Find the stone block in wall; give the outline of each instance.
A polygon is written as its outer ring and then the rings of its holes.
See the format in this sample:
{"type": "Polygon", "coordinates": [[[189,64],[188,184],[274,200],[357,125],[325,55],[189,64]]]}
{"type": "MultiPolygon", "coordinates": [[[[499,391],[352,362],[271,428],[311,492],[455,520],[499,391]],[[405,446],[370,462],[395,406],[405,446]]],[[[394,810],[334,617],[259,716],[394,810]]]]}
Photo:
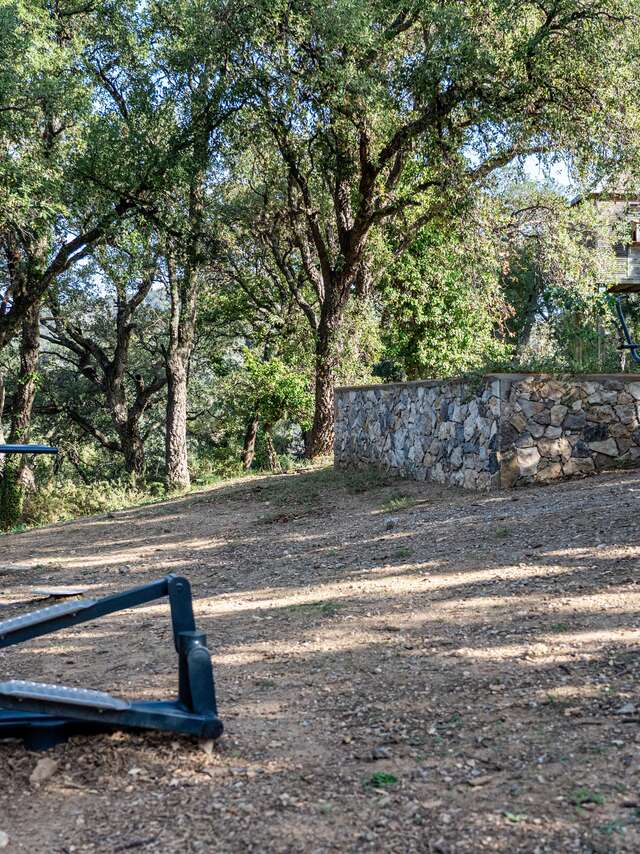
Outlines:
{"type": "Polygon", "coordinates": [[[619,452],[616,442],[613,438],[611,438],[604,441],[589,442],[589,448],[593,451],[599,454],[605,455],[609,457],[617,457],[619,452]]]}
{"type": "Polygon", "coordinates": [[[535,421],[532,420],[528,422],[527,428],[531,436],[535,438],[540,438],[544,435],[545,431],[545,426],[535,421]]]}
{"type": "Polygon", "coordinates": [[[545,466],[542,466],[537,473],[536,481],[544,483],[549,481],[560,479],[563,473],[563,466],[558,462],[552,462],[545,466]]]}
{"type": "Polygon", "coordinates": [[[591,457],[585,458],[572,458],[563,463],[563,471],[564,475],[568,476],[583,475],[593,473],[595,466],[593,459],[591,457]]]}
{"type": "Polygon", "coordinates": [[[563,432],[561,427],[550,425],[546,427],[544,432],[544,436],[548,438],[557,438],[561,436],[563,432]]]}
{"type": "Polygon", "coordinates": [[[584,428],[586,424],[586,417],[583,412],[576,413],[574,412],[567,415],[562,422],[562,426],[565,431],[580,430],[584,428]]]}
{"type": "Polygon", "coordinates": [[[549,414],[550,414],[550,424],[553,426],[558,427],[563,424],[564,419],[568,412],[568,407],[562,404],[556,404],[551,407],[549,414]]]}
{"type": "Polygon", "coordinates": [[[518,448],[515,455],[520,476],[534,476],[537,470],[541,457],[541,455],[537,447],[530,447],[528,448],[518,448]]]}

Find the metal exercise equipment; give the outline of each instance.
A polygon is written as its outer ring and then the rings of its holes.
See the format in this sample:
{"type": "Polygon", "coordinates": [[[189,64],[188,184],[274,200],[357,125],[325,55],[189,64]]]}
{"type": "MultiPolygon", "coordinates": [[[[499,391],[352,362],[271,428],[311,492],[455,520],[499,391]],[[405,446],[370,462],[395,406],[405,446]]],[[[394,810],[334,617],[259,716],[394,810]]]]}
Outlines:
{"type": "Polygon", "coordinates": [[[170,575],[154,582],[103,598],[86,598],[68,601],[0,622],[0,649],[8,647],[123,610],[136,607],[164,597],[169,597],[174,643],[178,658],[178,696],[176,700],[146,701],[129,701],[98,691],[17,680],[0,682],[0,738],[21,738],[29,749],[47,749],[73,735],[119,730],[156,730],[187,734],[212,740],[222,735],[223,725],[218,717],[211,659],[204,634],[196,629],[190,583],[186,578],[170,575]]]}
{"type": "Polygon", "coordinates": [[[32,445],[10,444],[0,444],[0,454],[58,454],[58,448],[44,445],[32,445]]]}
{"type": "Polygon", "coordinates": [[[615,308],[620,327],[621,335],[623,340],[619,347],[622,350],[628,350],[632,359],[636,364],[640,364],[640,344],[634,341],[630,332],[624,310],[624,298],[630,294],[640,293],[640,284],[622,282],[609,287],[607,292],[615,298],[615,308]]]}

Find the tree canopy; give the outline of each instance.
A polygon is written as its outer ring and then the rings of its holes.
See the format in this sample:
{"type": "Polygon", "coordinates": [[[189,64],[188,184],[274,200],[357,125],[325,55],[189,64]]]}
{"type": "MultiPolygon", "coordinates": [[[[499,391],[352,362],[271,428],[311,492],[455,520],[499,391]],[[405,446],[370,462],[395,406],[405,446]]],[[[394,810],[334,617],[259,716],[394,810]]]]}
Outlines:
{"type": "MultiPolygon", "coordinates": [[[[222,0],[57,2],[0,0],[0,418],[9,437],[54,437],[66,449],[61,469],[69,477],[161,479],[169,489],[188,489],[192,478],[257,464],[272,466],[294,454],[314,458],[331,450],[335,384],[448,375],[494,367],[611,367],[617,359],[609,308],[600,294],[616,235],[590,204],[572,205],[569,188],[552,185],[561,166],[576,192],[637,175],[639,114],[634,95],[638,68],[635,6],[628,0],[401,1],[393,0],[296,0],[231,4],[222,0]],[[531,180],[534,163],[548,178],[531,180]]],[[[3,477],[3,490],[20,491],[28,479],[24,470],[3,477]]]]}

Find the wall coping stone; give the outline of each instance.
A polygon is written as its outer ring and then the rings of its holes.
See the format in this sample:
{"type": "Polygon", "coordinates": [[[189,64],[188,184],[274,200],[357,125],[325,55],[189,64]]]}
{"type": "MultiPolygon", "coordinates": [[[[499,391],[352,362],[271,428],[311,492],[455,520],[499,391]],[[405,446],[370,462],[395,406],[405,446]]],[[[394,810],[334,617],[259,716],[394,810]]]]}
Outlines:
{"type": "Polygon", "coordinates": [[[570,379],[577,382],[590,381],[617,380],[623,382],[640,382],[640,373],[602,373],[578,374],[574,373],[556,374],[537,372],[524,372],[518,373],[500,372],[471,376],[461,376],[449,378],[391,382],[389,383],[384,382],[362,385],[336,386],[335,393],[370,390],[418,387],[436,387],[445,383],[451,385],[466,385],[484,380],[502,380],[515,381],[529,379],[551,380],[563,382],[570,379]]]}

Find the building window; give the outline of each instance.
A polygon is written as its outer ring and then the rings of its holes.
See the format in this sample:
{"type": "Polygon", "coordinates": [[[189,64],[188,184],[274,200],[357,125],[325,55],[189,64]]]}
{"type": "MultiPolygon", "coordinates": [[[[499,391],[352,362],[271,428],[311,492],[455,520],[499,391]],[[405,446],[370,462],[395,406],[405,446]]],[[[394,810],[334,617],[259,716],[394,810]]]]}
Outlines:
{"type": "Polygon", "coordinates": [[[640,221],[633,221],[632,224],[632,228],[631,243],[636,244],[640,244],[640,221]]]}

